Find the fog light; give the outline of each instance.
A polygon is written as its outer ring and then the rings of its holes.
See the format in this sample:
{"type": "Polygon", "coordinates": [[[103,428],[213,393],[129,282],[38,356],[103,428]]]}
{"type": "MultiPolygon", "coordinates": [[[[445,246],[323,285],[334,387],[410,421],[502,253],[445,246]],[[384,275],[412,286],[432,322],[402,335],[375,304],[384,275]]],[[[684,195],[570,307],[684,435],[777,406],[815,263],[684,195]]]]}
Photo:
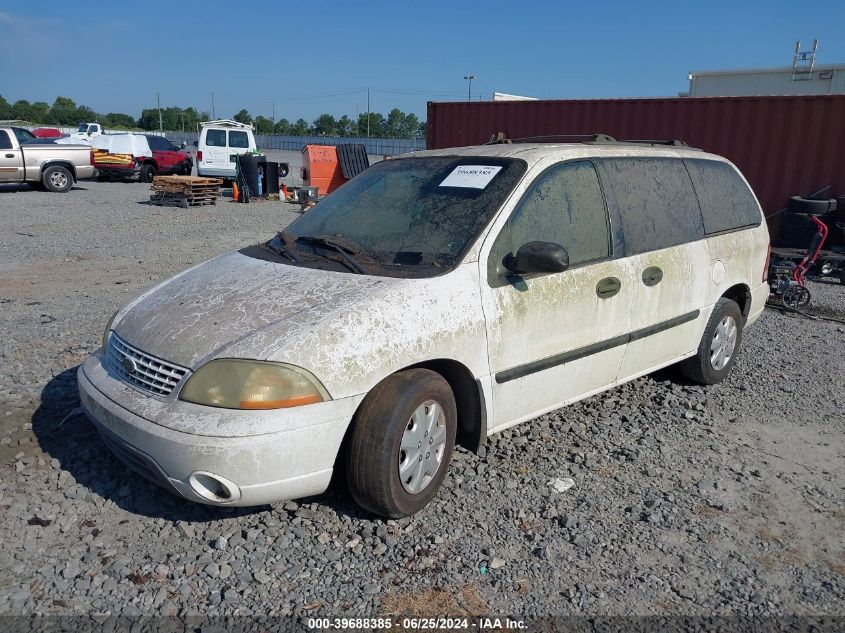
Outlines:
{"type": "Polygon", "coordinates": [[[192,489],[200,496],[210,501],[217,503],[231,503],[237,501],[241,495],[239,487],[229,480],[218,475],[212,473],[201,471],[194,471],[189,478],[189,483],[192,489]]]}

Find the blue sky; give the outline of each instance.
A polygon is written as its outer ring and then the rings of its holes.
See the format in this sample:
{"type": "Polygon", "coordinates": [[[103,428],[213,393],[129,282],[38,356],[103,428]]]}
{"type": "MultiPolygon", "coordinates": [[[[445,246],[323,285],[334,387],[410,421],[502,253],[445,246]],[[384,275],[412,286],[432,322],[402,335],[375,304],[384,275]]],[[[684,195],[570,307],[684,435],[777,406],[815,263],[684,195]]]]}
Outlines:
{"type": "Polygon", "coordinates": [[[688,88],[687,73],[692,70],[789,65],[795,39],[808,44],[817,36],[821,42],[817,63],[845,62],[845,1],[818,0],[806,5],[794,2],[721,2],[551,2],[479,0],[472,2],[268,2],[263,0],[188,2],[145,0],[122,2],[4,0],[0,6],[0,93],[8,100],[52,101],[59,94],[101,112],[115,111],[139,115],[142,108],[155,106],[158,91],[163,106],[176,105],[210,111],[213,90],[216,116],[230,116],[241,108],[270,117],[275,100],[276,118],[313,120],[319,113],[350,114],[366,111],[368,86],[374,112],[398,107],[424,118],[427,100],[465,100],[468,86],[463,76],[474,73],[473,98],[489,98],[495,91],[549,98],[671,96],[688,88]]]}

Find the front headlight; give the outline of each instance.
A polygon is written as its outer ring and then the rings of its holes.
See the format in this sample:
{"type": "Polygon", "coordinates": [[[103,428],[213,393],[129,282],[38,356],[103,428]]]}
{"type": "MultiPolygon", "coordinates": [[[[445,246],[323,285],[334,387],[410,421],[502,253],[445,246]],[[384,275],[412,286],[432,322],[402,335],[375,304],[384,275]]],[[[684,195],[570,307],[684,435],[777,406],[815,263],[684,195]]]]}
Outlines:
{"type": "Polygon", "coordinates": [[[314,376],[303,369],[282,363],[233,359],[212,360],[202,366],[188,379],[179,396],[181,400],[208,406],[235,409],[273,409],[294,407],[330,400],[329,394],[314,376]]]}
{"type": "Polygon", "coordinates": [[[103,350],[107,349],[108,340],[111,329],[114,322],[120,309],[117,309],[114,313],[109,320],[106,326],[103,334],[102,345],[103,350]]]}

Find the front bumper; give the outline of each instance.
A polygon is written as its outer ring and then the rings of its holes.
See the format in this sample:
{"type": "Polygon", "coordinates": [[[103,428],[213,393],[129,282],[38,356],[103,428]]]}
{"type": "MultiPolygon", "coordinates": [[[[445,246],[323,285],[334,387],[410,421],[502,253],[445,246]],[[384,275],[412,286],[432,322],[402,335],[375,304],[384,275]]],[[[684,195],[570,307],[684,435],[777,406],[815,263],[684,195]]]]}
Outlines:
{"type": "Polygon", "coordinates": [[[232,411],[194,405],[171,398],[166,403],[137,391],[111,375],[101,362],[102,354],[100,350],[81,366],[77,375],[82,406],[112,452],[138,474],[187,499],[212,505],[253,506],[318,494],[327,489],[344,434],[360,398],[347,398],[299,408],[273,411],[232,411]],[[212,495],[202,484],[211,476],[232,485],[232,494],[225,496],[212,495]],[[166,427],[168,416],[184,428],[189,419],[191,432],[166,427]]]}

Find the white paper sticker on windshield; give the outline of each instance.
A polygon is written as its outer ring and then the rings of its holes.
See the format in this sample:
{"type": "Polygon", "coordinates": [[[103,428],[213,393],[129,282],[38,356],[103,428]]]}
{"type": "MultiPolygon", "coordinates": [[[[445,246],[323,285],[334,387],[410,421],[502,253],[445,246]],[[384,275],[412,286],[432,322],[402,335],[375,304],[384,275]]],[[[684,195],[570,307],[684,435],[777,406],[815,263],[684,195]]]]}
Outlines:
{"type": "Polygon", "coordinates": [[[455,187],[484,189],[502,168],[501,166],[467,165],[462,165],[455,168],[444,180],[440,185],[442,187],[455,187]]]}

